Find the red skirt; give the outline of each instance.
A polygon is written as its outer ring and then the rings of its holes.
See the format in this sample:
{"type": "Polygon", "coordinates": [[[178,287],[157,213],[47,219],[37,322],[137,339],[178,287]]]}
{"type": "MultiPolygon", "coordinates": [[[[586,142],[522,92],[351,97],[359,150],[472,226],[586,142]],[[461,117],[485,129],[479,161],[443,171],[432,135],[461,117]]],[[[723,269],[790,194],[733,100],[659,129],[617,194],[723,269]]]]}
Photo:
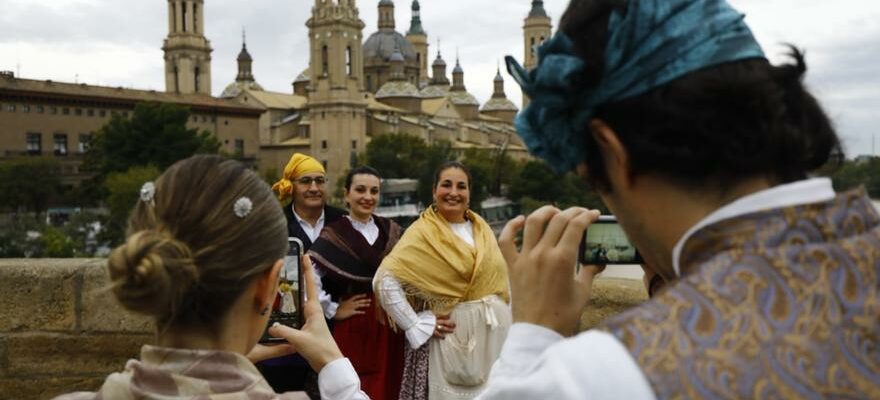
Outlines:
{"type": "Polygon", "coordinates": [[[361,389],[373,399],[385,399],[394,400],[398,399],[403,374],[405,338],[401,332],[394,332],[382,316],[381,321],[376,309],[378,300],[371,294],[372,304],[364,313],[342,321],[336,321],[332,330],[333,335],[343,355],[350,360],[359,376],[361,381],[361,389]]]}

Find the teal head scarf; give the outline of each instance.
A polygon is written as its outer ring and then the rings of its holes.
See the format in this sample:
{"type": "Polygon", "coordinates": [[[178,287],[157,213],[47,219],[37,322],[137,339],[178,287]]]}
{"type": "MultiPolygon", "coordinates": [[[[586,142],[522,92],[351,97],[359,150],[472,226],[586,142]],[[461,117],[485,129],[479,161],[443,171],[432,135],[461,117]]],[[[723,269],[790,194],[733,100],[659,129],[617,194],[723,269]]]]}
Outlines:
{"type": "Polygon", "coordinates": [[[530,103],[516,118],[515,123],[518,133],[533,154],[545,160],[558,172],[570,171],[585,160],[585,140],[588,124],[598,106],[638,96],[696,70],[728,62],[753,58],[764,58],[764,54],[744,20],[744,16],[731,7],[726,0],[629,0],[624,11],[613,11],[610,16],[603,77],[596,87],[588,88],[582,83],[585,62],[575,54],[573,41],[560,31],[538,49],[539,64],[533,71],[527,71],[511,56],[506,57],[508,71],[531,99],[530,103]]]}

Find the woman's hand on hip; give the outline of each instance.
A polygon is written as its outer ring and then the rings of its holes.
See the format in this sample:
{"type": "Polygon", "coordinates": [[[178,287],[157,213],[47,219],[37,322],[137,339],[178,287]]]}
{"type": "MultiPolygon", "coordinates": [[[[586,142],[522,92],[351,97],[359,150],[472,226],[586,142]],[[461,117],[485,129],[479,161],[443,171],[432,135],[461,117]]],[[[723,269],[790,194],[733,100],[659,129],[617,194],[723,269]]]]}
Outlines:
{"type": "Polygon", "coordinates": [[[590,297],[593,277],[601,270],[596,266],[584,266],[576,278],[574,272],[578,259],[579,246],[586,228],[600,216],[598,211],[581,208],[570,208],[563,211],[549,205],[537,210],[526,218],[521,216],[510,221],[500,235],[499,244],[509,269],[511,288],[513,321],[530,323],[546,327],[566,336],[574,334],[581,315],[590,297]],[[515,241],[518,232],[524,229],[522,247],[518,251],[515,241]]]}
{"type": "MultiPolygon", "coordinates": [[[[285,338],[308,362],[314,371],[319,372],[329,363],[343,357],[329,330],[320,304],[318,300],[319,295],[315,280],[311,279],[305,279],[307,300],[304,306],[305,325],[300,329],[294,329],[284,325],[276,324],[269,328],[269,332],[272,336],[285,338]]],[[[310,276],[313,272],[313,267],[309,257],[305,256],[301,260],[304,270],[304,276],[310,276]]]]}
{"type": "Polygon", "coordinates": [[[366,294],[362,294],[353,296],[342,301],[337,309],[333,319],[339,321],[347,319],[357,315],[365,314],[364,310],[371,306],[371,300],[366,294]]]}
{"type": "Polygon", "coordinates": [[[446,335],[454,332],[456,326],[455,322],[451,320],[451,316],[447,314],[448,315],[437,315],[435,329],[432,336],[442,339],[444,339],[446,335]]]}

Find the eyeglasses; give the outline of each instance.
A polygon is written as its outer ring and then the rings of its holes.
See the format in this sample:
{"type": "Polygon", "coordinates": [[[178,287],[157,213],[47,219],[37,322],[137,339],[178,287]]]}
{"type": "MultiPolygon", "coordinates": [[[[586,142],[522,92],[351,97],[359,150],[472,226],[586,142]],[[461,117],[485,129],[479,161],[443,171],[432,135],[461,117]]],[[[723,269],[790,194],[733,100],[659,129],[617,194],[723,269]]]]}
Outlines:
{"type": "Polygon", "coordinates": [[[302,177],[295,182],[305,186],[311,186],[314,182],[317,186],[321,186],[325,185],[327,181],[325,177],[302,177]]]}

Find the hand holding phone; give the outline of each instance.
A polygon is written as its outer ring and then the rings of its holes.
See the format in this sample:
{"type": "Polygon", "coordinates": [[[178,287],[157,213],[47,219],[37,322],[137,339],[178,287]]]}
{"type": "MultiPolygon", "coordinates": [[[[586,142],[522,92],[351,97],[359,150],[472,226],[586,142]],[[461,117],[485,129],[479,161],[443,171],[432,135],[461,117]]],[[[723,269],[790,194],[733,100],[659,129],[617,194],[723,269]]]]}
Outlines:
{"type": "Polygon", "coordinates": [[[579,250],[579,263],[585,265],[607,265],[640,264],[644,262],[638,251],[630,241],[614,216],[600,216],[598,220],[589,226],[584,233],[579,250]]]}
{"type": "MultiPolygon", "coordinates": [[[[303,307],[304,302],[303,279],[303,271],[301,263],[303,255],[303,244],[297,237],[288,237],[289,249],[283,261],[283,266],[279,276],[279,289],[274,302],[272,306],[268,326],[277,323],[297,329],[301,328],[304,324],[303,307]]],[[[284,342],[286,339],[273,337],[269,334],[267,329],[260,340],[261,343],[284,342]]]]}

